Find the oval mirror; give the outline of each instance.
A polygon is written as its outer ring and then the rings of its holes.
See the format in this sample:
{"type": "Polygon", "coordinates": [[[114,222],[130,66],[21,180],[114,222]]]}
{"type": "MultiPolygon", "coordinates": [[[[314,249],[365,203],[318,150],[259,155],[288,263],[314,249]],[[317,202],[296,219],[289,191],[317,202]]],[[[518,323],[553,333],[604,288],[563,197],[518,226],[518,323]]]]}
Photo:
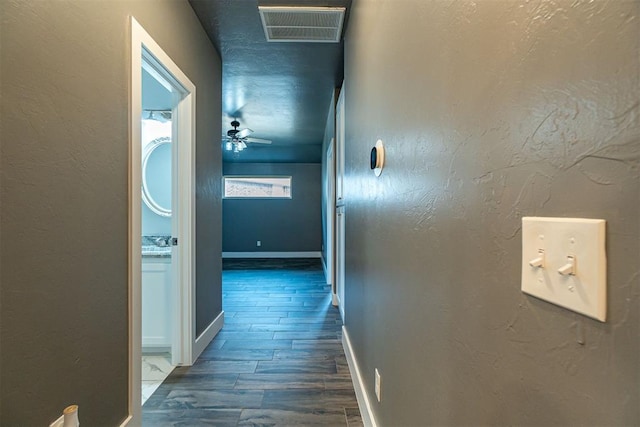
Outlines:
{"type": "Polygon", "coordinates": [[[146,205],[155,213],[161,216],[167,217],[171,217],[171,189],[172,185],[171,174],[172,167],[171,156],[171,138],[167,137],[162,137],[153,140],[146,145],[143,155],[142,168],[142,198],[146,205]]]}

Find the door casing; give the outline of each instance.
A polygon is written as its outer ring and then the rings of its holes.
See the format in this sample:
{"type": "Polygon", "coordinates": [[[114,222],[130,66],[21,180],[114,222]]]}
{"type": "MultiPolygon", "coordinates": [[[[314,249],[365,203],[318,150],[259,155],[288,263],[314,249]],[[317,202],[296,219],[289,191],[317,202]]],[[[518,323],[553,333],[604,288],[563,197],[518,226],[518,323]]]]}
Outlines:
{"type": "Polygon", "coordinates": [[[177,95],[176,104],[172,115],[174,122],[172,153],[172,192],[175,196],[172,201],[172,233],[178,240],[178,245],[172,249],[172,263],[175,303],[172,318],[175,326],[172,349],[173,364],[189,365],[193,363],[193,348],[195,341],[195,146],[195,125],[196,87],[135,19],[131,16],[131,41],[129,127],[129,260],[128,276],[129,298],[128,316],[129,320],[129,415],[123,424],[141,425],[141,233],[141,176],[142,67],[151,72],[155,72],[168,85],[168,89],[177,95]]]}
{"type": "Polygon", "coordinates": [[[336,288],[334,296],[338,306],[343,322],[346,323],[345,300],[345,216],[346,211],[344,193],[345,155],[345,89],[343,85],[340,92],[336,106],[336,134],[335,147],[336,177],[336,201],[334,213],[335,217],[335,278],[336,288]]]}

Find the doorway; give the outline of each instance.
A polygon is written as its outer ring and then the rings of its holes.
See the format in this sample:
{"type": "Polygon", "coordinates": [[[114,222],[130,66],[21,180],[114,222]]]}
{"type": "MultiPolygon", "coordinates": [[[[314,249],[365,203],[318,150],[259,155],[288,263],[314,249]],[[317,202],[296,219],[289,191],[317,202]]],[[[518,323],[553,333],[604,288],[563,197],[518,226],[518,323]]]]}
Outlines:
{"type": "Polygon", "coordinates": [[[194,249],[195,179],[195,86],[132,16],[131,21],[131,56],[129,202],[129,415],[128,422],[137,425],[141,423],[141,382],[143,337],[147,346],[165,347],[170,355],[171,365],[191,365],[195,333],[194,249]],[[154,155],[169,162],[170,174],[160,174],[166,182],[163,187],[170,186],[168,202],[165,195],[154,194],[152,187],[162,180],[144,169],[154,155]],[[143,141],[143,119],[149,119],[155,112],[157,120],[171,121],[167,136],[158,136],[151,141],[143,141]],[[153,238],[151,242],[143,238],[143,211],[147,208],[169,227],[157,235],[145,236],[153,238]],[[162,87],[160,93],[168,96],[168,104],[156,110],[143,110],[143,100],[150,103],[143,92],[150,84],[162,87]],[[143,263],[143,242],[165,252],[168,262],[143,263]],[[151,312],[153,331],[144,331],[144,316],[148,318],[151,312]],[[163,295],[151,304],[156,311],[149,311],[148,295],[157,297],[160,289],[163,295]],[[157,287],[147,293],[144,287],[151,282],[157,287]],[[143,273],[149,280],[143,281],[143,273]],[[150,80],[143,84],[145,77],[150,80]]]}
{"type": "Polygon", "coordinates": [[[150,397],[176,366],[172,356],[178,348],[174,339],[173,316],[175,311],[173,294],[177,283],[173,280],[173,272],[177,267],[176,258],[172,256],[172,236],[176,215],[172,215],[172,200],[176,195],[172,189],[173,153],[174,146],[179,147],[179,141],[174,139],[172,113],[180,96],[171,90],[171,86],[143,57],[142,68],[142,119],[141,128],[142,170],[142,210],[141,214],[142,238],[141,292],[142,378],[142,405],[150,397]]]}

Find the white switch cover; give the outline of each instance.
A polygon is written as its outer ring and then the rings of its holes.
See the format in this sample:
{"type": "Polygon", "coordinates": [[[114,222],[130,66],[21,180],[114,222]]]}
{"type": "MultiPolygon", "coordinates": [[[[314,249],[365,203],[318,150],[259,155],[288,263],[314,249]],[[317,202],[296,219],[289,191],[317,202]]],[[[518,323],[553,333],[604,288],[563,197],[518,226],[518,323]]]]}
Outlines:
{"type": "Polygon", "coordinates": [[[533,296],[604,322],[606,318],[606,265],[605,242],[605,220],[596,219],[528,217],[522,217],[522,274],[521,291],[533,296]]]}
{"type": "Polygon", "coordinates": [[[376,396],[379,403],[381,400],[381,376],[377,368],[375,370],[375,383],[374,387],[376,396]]]}

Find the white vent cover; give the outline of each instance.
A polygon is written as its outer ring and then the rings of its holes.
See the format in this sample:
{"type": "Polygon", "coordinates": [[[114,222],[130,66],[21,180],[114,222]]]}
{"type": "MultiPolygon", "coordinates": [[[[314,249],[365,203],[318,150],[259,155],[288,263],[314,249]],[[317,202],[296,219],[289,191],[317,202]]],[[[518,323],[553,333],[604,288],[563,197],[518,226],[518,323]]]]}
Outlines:
{"type": "Polygon", "coordinates": [[[345,10],[345,7],[280,7],[258,6],[266,38],[270,42],[340,42],[345,10]]]}

